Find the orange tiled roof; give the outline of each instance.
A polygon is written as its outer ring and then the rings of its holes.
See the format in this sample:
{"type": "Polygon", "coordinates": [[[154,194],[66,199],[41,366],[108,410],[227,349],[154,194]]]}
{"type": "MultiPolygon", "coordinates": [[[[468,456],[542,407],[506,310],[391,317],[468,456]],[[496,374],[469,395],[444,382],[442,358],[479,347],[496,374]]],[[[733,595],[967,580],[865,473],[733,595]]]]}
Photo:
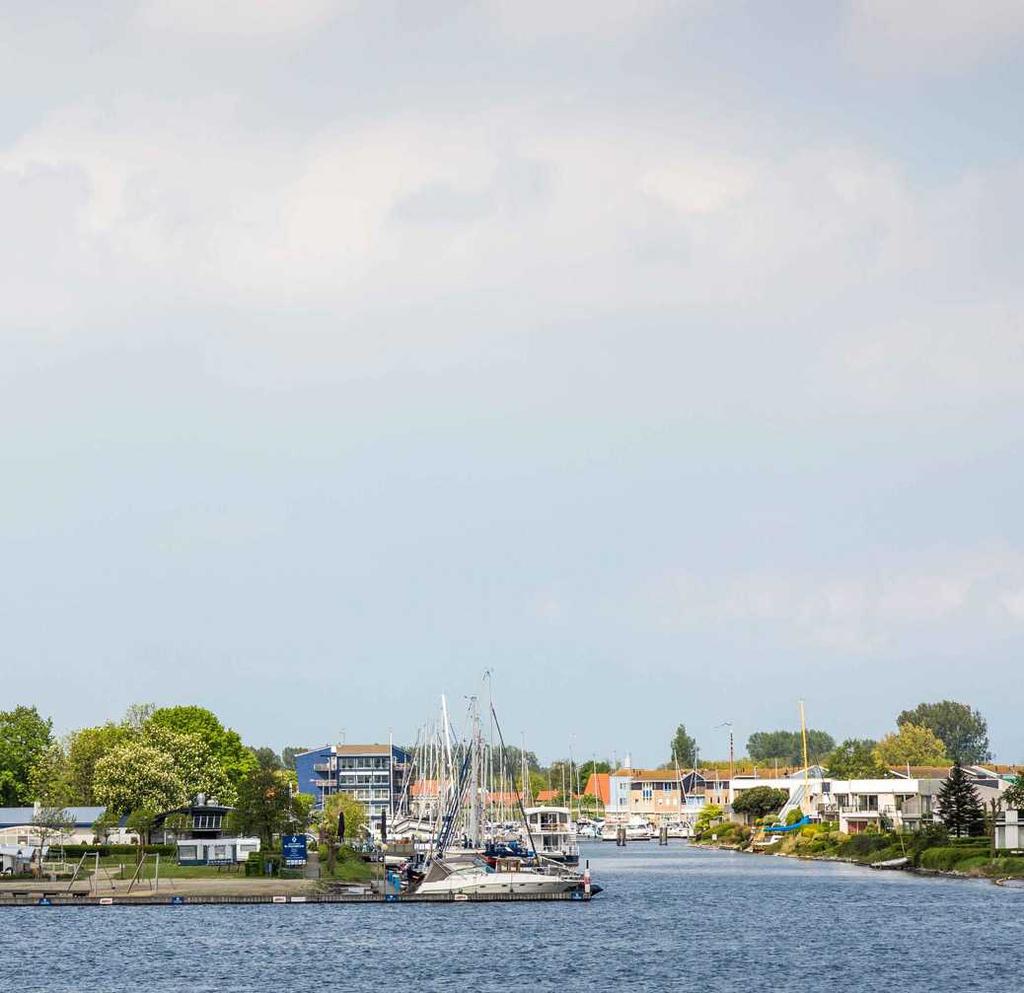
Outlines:
{"type": "Polygon", "coordinates": [[[598,798],[603,804],[607,805],[611,802],[610,785],[610,773],[591,773],[583,791],[584,795],[590,795],[598,798]]]}

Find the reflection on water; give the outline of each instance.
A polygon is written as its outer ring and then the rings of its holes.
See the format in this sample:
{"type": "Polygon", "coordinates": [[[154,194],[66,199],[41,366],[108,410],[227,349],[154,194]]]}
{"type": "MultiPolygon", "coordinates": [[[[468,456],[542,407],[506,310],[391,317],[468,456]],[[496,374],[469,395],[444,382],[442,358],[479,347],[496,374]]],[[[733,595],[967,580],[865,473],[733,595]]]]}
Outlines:
{"type": "Polygon", "coordinates": [[[664,849],[654,843],[592,844],[582,849],[605,893],[590,903],[414,905],[0,909],[5,946],[0,951],[0,989],[54,993],[141,993],[231,991],[254,993],[343,990],[402,991],[659,991],[836,990],[845,993],[955,993],[1024,990],[1024,892],[980,882],[925,878],[848,866],[698,850],[676,841],[664,849]]]}

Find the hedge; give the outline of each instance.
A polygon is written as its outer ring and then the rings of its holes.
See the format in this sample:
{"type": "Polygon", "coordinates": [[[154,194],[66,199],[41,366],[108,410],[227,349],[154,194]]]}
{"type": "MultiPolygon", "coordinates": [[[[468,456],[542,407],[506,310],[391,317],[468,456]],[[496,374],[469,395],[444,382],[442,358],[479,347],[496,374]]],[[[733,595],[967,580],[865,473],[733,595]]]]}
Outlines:
{"type": "MultiPolygon", "coordinates": [[[[125,844],[67,844],[62,847],[66,856],[75,857],[81,857],[84,853],[93,854],[98,851],[101,857],[115,856],[119,855],[137,857],[141,846],[125,844]]],[[[170,857],[176,856],[176,846],[169,844],[161,844],[159,845],[143,845],[142,850],[148,854],[157,854],[170,857]]],[[[59,846],[52,845],[51,844],[51,849],[59,846]]]]}
{"type": "Polygon", "coordinates": [[[964,846],[944,846],[925,850],[920,857],[920,865],[925,868],[936,870],[954,870],[960,863],[977,858],[980,854],[977,849],[973,850],[964,846]]]}

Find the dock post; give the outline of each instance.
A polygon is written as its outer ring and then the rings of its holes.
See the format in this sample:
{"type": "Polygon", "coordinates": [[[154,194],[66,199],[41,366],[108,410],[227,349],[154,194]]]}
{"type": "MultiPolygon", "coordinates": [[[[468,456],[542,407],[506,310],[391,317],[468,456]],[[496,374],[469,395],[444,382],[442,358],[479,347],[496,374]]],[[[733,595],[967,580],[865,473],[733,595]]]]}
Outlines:
{"type": "Polygon", "coordinates": [[[626,843],[626,830],[624,826],[617,827],[616,840],[617,847],[625,847],[626,843]]]}
{"type": "Polygon", "coordinates": [[[659,830],[659,845],[663,846],[667,846],[668,842],[668,828],[665,826],[661,826],[659,830]]]}

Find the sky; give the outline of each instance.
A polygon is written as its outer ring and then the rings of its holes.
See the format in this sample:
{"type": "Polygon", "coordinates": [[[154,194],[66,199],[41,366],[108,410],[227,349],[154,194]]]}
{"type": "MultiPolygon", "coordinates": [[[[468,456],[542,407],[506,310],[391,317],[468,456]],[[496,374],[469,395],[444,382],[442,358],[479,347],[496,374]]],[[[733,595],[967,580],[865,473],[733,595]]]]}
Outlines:
{"type": "Polygon", "coordinates": [[[681,721],[710,758],[759,729],[796,728],[801,697],[810,723],[839,737],[887,734],[900,710],[943,697],[967,701],[986,716],[996,759],[1024,762],[1022,699],[1024,632],[1024,133],[1020,118],[1024,8],[1017,0],[841,0],[772,4],[699,0],[263,0],[104,0],[5,5],[0,30],[0,460],[0,706],[34,702],[62,731],[119,717],[131,701],[204,704],[256,745],[412,740],[446,695],[460,716],[488,670],[505,734],[549,759],[569,754],[661,763],[681,721]]]}

